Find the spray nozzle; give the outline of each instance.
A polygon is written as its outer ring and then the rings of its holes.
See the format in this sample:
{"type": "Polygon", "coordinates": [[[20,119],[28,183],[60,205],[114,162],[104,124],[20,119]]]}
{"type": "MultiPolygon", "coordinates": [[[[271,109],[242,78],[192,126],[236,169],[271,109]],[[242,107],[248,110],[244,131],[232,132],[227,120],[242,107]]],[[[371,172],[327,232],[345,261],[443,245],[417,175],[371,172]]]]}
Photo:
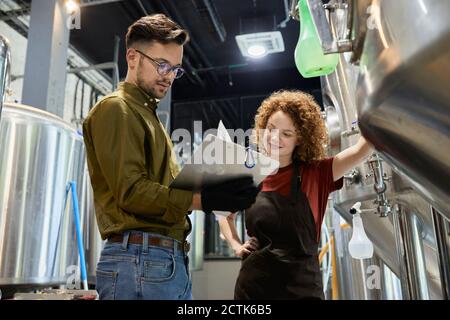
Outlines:
{"type": "Polygon", "coordinates": [[[361,213],[361,202],[357,202],[351,207],[350,212],[353,215],[357,213],[361,213]]]}

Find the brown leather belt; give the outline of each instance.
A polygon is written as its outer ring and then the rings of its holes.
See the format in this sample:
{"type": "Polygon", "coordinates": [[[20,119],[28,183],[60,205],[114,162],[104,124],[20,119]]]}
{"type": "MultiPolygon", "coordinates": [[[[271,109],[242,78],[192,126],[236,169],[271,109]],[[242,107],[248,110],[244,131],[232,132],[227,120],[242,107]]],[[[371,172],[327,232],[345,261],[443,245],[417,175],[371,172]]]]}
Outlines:
{"type": "MultiPolygon", "coordinates": [[[[174,248],[174,240],[148,236],[148,246],[156,246],[166,248],[174,248]]],[[[144,238],[142,234],[130,234],[128,239],[128,243],[131,244],[143,245],[144,238]]],[[[187,253],[190,249],[190,242],[184,241],[176,247],[181,251],[187,253]]],[[[115,242],[119,242],[119,243],[123,242],[123,235],[119,234],[114,234],[108,238],[108,241],[115,242]]]]}

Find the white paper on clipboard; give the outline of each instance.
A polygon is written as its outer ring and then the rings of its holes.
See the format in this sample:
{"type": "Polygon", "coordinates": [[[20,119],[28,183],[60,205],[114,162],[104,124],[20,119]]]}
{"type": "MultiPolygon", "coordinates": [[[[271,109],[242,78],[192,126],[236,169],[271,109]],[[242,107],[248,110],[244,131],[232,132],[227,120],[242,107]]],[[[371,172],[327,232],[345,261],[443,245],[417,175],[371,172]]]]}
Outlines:
{"type": "Polygon", "coordinates": [[[221,119],[218,126],[217,137],[223,140],[228,142],[232,142],[231,138],[228,133],[222,121],[221,119]]]}
{"type": "MultiPolygon", "coordinates": [[[[218,133],[222,138],[209,134],[204,140],[201,146],[198,147],[193,156],[185,165],[179,174],[171,184],[170,187],[179,189],[190,190],[196,192],[200,192],[204,186],[211,185],[226,181],[235,178],[250,176],[252,177],[256,185],[260,184],[267,176],[275,172],[279,167],[279,162],[253,150],[246,148],[231,141],[231,139],[222,123],[219,123],[218,133]]],[[[225,216],[229,215],[229,212],[215,211],[216,215],[225,216]]]]}

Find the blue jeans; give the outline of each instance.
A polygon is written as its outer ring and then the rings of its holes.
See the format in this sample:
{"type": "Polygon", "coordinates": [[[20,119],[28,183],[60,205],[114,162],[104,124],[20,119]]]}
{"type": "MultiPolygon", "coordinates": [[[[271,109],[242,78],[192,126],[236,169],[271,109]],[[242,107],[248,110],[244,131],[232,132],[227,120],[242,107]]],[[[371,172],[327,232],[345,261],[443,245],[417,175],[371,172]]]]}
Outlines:
{"type": "Polygon", "coordinates": [[[174,240],[174,248],[170,248],[148,245],[128,244],[128,232],[124,233],[123,243],[106,242],[97,266],[96,277],[96,287],[100,300],[192,300],[192,285],[189,270],[189,262],[187,254],[177,248],[181,243],[173,239],[159,235],[135,231],[130,233],[141,233],[143,237],[143,243],[148,243],[148,236],[174,240]]]}

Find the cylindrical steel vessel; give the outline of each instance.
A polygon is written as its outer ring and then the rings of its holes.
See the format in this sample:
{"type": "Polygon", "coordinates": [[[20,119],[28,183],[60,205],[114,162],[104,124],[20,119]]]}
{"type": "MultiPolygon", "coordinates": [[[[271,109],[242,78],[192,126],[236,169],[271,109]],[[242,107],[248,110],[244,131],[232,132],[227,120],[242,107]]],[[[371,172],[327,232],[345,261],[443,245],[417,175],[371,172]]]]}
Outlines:
{"type": "MultiPolygon", "coordinates": [[[[450,8],[447,0],[398,1],[376,0],[370,2],[370,8],[362,6],[359,17],[360,25],[368,26],[359,66],[350,65],[348,55],[342,55],[335,72],[322,78],[323,99],[330,138],[330,150],[333,155],[356,142],[358,127],[367,139],[374,144],[382,161],[372,168],[373,158],[345,175],[343,188],[333,194],[333,207],[346,221],[351,222],[350,207],[360,201],[365,212],[362,216],[367,235],[373,242],[376,254],[383,262],[383,267],[396,274],[401,284],[402,299],[441,299],[445,281],[445,247],[438,251],[430,207],[431,203],[445,217],[449,218],[449,156],[448,149],[450,138],[448,127],[449,119],[449,48],[450,24],[444,13],[450,8]],[[381,191],[380,182],[386,184],[385,192],[381,191]]],[[[354,268],[349,264],[340,263],[338,267],[340,274],[349,275],[354,268]]],[[[348,288],[355,289],[356,280],[342,277],[348,288]]],[[[340,246],[349,246],[343,239],[340,246]]],[[[363,1],[352,1],[360,5],[363,1]]],[[[357,29],[358,38],[362,30],[357,29]]]]}
{"type": "MultiPolygon", "coordinates": [[[[72,265],[78,266],[78,256],[72,207],[70,200],[65,210],[66,185],[72,180],[76,181],[82,222],[90,221],[93,213],[92,204],[86,203],[91,191],[86,169],[86,161],[83,140],[80,134],[61,119],[42,110],[22,105],[5,103],[3,110],[0,132],[0,286],[21,285],[32,286],[43,285],[47,286],[65,284],[69,276],[73,275],[74,268],[67,268],[72,265]]],[[[84,226],[85,240],[86,245],[89,234],[84,226]]],[[[95,225],[89,224],[98,234],[95,225]]]]}
{"type": "Polygon", "coordinates": [[[372,5],[373,12],[377,12],[378,17],[372,17],[373,27],[368,30],[361,62],[356,97],[361,130],[394,169],[404,174],[414,188],[448,219],[450,219],[450,93],[450,21],[446,13],[450,12],[450,2],[446,0],[422,0],[418,1],[400,0],[398,1],[374,1],[372,5]]]}

